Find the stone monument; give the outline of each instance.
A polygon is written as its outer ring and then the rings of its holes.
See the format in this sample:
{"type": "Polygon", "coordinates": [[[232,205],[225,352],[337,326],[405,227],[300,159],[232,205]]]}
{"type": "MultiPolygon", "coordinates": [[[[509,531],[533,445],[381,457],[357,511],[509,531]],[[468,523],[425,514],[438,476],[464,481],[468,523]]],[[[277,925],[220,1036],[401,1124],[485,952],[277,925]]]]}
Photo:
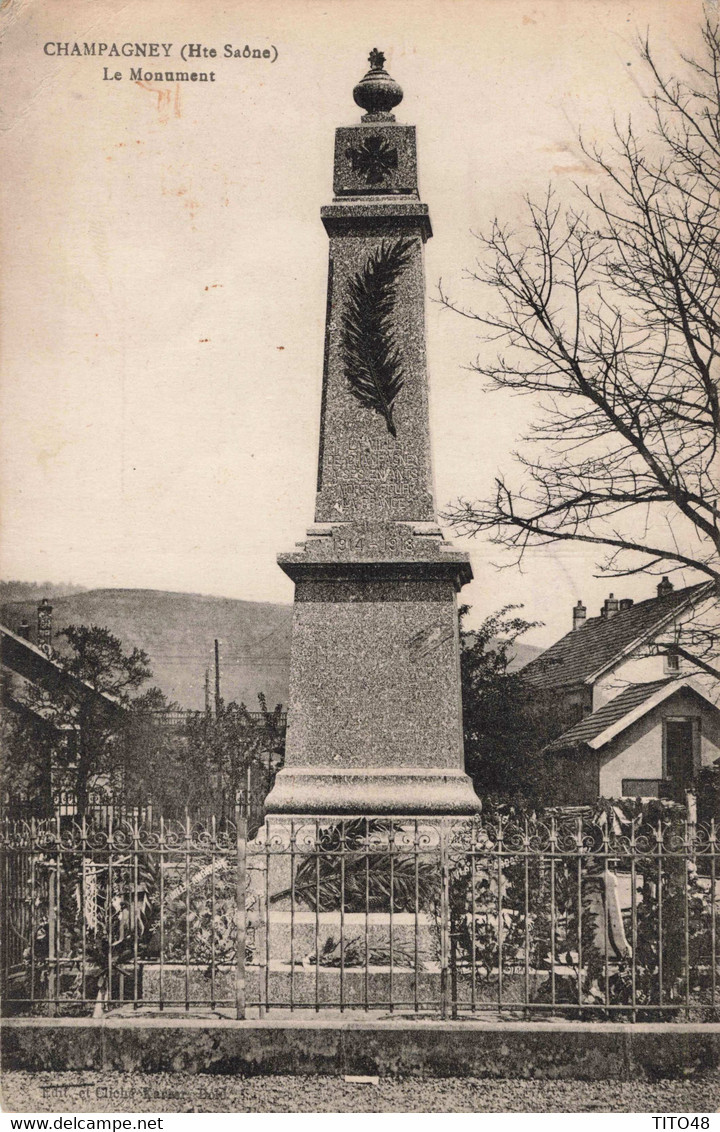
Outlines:
{"type": "Polygon", "coordinates": [[[418,195],[415,128],[397,123],[391,110],[403,99],[402,90],[384,69],[384,55],[373,49],[370,70],[353,91],[355,102],[365,111],[359,124],[336,129],[334,165],[334,202],[320,212],[330,240],[325,349],[315,522],[296,549],[277,558],[281,567],[295,583],[286,760],[266,803],[267,814],[472,814],[481,808],[464,768],[456,593],[473,577],[468,556],[445,542],[435,514],[430,448],[425,340],[423,247],[432,233],[428,212],[418,195]]]}

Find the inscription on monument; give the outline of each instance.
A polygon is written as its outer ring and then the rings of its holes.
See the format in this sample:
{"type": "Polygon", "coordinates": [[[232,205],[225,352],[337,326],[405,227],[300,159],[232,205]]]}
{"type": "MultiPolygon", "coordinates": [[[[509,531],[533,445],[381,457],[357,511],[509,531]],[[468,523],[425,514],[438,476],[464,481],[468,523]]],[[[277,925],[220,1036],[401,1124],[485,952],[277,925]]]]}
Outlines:
{"type": "MultiPolygon", "coordinates": [[[[418,517],[413,514],[417,509],[418,492],[413,492],[409,484],[396,483],[388,485],[374,485],[367,487],[360,485],[343,485],[332,493],[337,513],[334,517],[373,517],[383,519],[418,517]]],[[[425,501],[429,501],[429,496],[425,495],[425,501]]]]}
{"type": "Polygon", "coordinates": [[[425,462],[421,454],[415,450],[404,451],[390,449],[386,441],[373,438],[350,440],[344,445],[332,441],[324,448],[323,483],[330,485],[349,479],[368,485],[379,482],[408,482],[410,478],[422,476],[425,470],[425,462]]]}
{"type": "Polygon", "coordinates": [[[323,454],[323,480],[322,495],[326,502],[332,500],[336,508],[336,516],[356,517],[397,518],[398,503],[406,504],[407,518],[422,518],[428,506],[432,507],[432,500],[427,488],[427,468],[424,453],[413,450],[402,451],[384,437],[351,440],[342,446],[336,441],[328,443],[323,454]]]}
{"type": "Polygon", "coordinates": [[[333,525],[331,532],[316,535],[305,547],[313,561],[326,561],[397,560],[426,562],[436,560],[441,556],[441,548],[436,536],[416,532],[414,522],[379,519],[355,519],[333,525]]]}
{"type": "Polygon", "coordinates": [[[347,530],[341,527],[334,528],[332,539],[333,553],[343,557],[347,555],[358,557],[376,556],[387,557],[407,557],[417,553],[416,541],[412,528],[391,524],[366,522],[349,524],[347,530]]]}

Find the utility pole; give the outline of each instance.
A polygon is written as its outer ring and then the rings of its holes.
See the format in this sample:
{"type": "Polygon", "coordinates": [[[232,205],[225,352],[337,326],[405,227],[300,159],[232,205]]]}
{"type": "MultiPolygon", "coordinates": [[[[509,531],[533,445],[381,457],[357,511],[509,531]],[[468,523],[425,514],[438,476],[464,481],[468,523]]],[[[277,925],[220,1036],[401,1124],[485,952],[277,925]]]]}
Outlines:
{"type": "Polygon", "coordinates": [[[220,715],[220,665],[219,640],[216,638],[214,642],[215,674],[215,712],[216,718],[220,715]]]}
{"type": "Polygon", "coordinates": [[[206,717],[210,715],[211,710],[210,699],[210,679],[209,668],[205,667],[205,679],[204,683],[205,693],[204,700],[206,717]]]}

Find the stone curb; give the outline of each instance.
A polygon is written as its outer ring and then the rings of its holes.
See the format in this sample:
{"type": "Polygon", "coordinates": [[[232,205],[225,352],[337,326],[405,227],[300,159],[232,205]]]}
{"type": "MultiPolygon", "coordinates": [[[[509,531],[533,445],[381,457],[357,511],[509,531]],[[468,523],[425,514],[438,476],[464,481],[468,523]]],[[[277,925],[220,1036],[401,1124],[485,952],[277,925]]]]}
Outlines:
{"type": "Polygon", "coordinates": [[[18,1018],[4,1020],[2,1027],[2,1057],[4,1068],[54,1072],[93,1070],[140,1072],[228,1073],[247,1076],[264,1074],[511,1078],[599,1080],[603,1079],[638,1080],[700,1076],[720,1070],[720,1025],[583,1023],[499,1023],[398,1020],[272,1020],[250,1021],[148,1018],[68,1019],[18,1018]]]}

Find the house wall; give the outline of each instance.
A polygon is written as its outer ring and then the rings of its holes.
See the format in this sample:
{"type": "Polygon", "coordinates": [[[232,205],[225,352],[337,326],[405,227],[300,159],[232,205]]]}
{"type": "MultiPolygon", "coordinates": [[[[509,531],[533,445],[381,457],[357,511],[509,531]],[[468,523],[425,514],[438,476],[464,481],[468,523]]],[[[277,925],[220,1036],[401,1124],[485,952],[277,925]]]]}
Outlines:
{"type": "MultiPolygon", "coordinates": [[[[2,696],[29,709],[33,715],[39,719],[52,717],[53,713],[51,708],[44,704],[41,698],[32,694],[37,690],[32,681],[3,665],[0,665],[0,679],[2,683],[2,696]]],[[[53,719],[51,725],[54,730],[60,730],[56,723],[53,719]]],[[[4,698],[0,709],[4,709],[4,698]]]]}
{"type": "Polygon", "coordinates": [[[661,656],[641,656],[632,657],[620,662],[610,671],[597,680],[593,689],[593,710],[597,710],[605,704],[620,695],[630,684],[647,683],[664,679],[669,675],[665,667],[665,658],[661,656]]]}
{"type": "Polygon", "coordinates": [[[584,684],[576,685],[558,688],[553,693],[555,710],[557,714],[558,735],[569,728],[593,711],[593,692],[591,686],[584,684]]]}
{"type": "Polygon", "coordinates": [[[663,777],[663,718],[682,717],[700,718],[700,765],[709,765],[720,757],[720,720],[716,712],[702,704],[701,700],[690,691],[682,691],[658,706],[611,741],[601,753],[599,780],[600,795],[604,797],[622,797],[622,782],[623,778],[644,779],[659,779],[663,777]]]}
{"type": "MultiPolygon", "coordinates": [[[[596,710],[620,694],[629,684],[653,682],[674,674],[690,676],[697,679],[711,699],[720,703],[720,682],[698,669],[696,665],[682,657],[679,658],[679,669],[674,673],[668,672],[665,656],[651,654],[654,648],[670,645],[681,631],[680,641],[689,651],[693,652],[693,642],[688,630],[691,622],[700,627],[705,634],[709,629],[717,629],[720,641],[720,609],[716,599],[710,598],[695,608],[685,611],[676,617],[650,641],[640,645],[627,657],[621,659],[610,669],[597,679],[593,687],[592,711],[596,710]]],[[[707,647],[707,642],[704,638],[697,651],[702,655],[707,647]]],[[[717,659],[703,655],[703,659],[708,660],[717,667],[717,659]]]]}

